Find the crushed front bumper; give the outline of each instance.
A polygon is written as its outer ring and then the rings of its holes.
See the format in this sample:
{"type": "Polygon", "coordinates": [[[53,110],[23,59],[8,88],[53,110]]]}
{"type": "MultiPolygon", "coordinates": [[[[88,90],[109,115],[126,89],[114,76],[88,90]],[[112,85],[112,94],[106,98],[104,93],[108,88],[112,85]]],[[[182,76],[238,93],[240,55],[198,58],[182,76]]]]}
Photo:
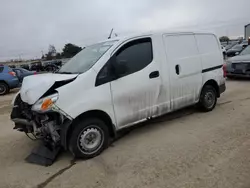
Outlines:
{"type": "Polygon", "coordinates": [[[36,139],[42,141],[40,146],[35,148],[32,152],[26,159],[26,161],[46,166],[50,165],[53,163],[62,147],[66,150],[67,148],[67,139],[68,135],[67,134],[72,121],[57,111],[58,112],[51,112],[40,114],[31,110],[31,106],[21,100],[20,96],[18,96],[14,103],[14,107],[13,108],[10,116],[11,120],[15,123],[14,129],[18,130],[18,131],[26,133],[27,136],[31,136],[36,139]]]}

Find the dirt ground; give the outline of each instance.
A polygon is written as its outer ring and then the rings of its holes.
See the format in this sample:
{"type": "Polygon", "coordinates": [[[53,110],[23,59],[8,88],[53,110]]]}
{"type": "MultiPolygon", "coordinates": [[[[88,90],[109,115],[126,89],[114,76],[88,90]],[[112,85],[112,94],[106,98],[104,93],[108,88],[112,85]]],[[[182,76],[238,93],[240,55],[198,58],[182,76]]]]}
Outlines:
{"type": "Polygon", "coordinates": [[[44,167],[27,163],[23,160],[37,143],[32,142],[23,134],[12,130],[13,124],[9,119],[10,105],[9,105],[14,93],[8,95],[0,98],[0,119],[1,123],[0,140],[0,188],[28,188],[32,187],[43,188],[91,188],[110,188],[114,187],[125,188],[150,187],[161,188],[190,188],[221,188],[250,188],[250,80],[227,81],[227,91],[219,100],[216,109],[209,113],[201,113],[191,108],[156,119],[137,128],[124,136],[115,142],[100,156],[90,160],[84,161],[73,161],[69,153],[62,153],[56,163],[49,167],[44,167]]]}

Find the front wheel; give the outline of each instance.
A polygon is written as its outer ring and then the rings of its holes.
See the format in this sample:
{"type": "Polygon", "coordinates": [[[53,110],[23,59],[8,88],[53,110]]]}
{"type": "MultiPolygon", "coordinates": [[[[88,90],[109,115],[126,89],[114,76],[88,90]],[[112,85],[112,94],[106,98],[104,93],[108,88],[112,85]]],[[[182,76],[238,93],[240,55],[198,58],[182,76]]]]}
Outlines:
{"type": "Polygon", "coordinates": [[[202,90],[200,98],[199,105],[200,106],[202,111],[208,112],[213,110],[215,108],[217,101],[217,93],[214,87],[210,85],[206,85],[202,90]]]}
{"type": "Polygon", "coordinates": [[[69,143],[69,149],[72,154],[77,158],[82,158],[87,159],[92,158],[98,155],[107,147],[108,147],[109,141],[109,134],[108,129],[106,125],[102,120],[95,118],[90,118],[92,119],[88,119],[80,121],[78,123],[74,129],[71,135],[69,143]]]}

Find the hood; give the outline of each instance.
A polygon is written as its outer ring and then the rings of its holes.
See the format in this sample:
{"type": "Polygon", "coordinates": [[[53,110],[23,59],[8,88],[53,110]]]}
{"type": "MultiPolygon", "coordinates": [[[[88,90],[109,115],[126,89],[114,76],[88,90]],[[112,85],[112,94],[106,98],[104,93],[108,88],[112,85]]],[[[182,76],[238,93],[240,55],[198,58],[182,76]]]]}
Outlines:
{"type": "Polygon", "coordinates": [[[230,58],[227,60],[234,63],[237,62],[250,62],[250,54],[246,55],[241,55],[235,56],[231,58],[230,58]]]}
{"type": "Polygon", "coordinates": [[[23,81],[22,86],[20,92],[21,100],[31,105],[33,104],[45,94],[56,82],[71,80],[77,77],[79,75],[77,74],[56,74],[48,73],[46,74],[40,74],[32,76],[25,77],[23,81]]]}

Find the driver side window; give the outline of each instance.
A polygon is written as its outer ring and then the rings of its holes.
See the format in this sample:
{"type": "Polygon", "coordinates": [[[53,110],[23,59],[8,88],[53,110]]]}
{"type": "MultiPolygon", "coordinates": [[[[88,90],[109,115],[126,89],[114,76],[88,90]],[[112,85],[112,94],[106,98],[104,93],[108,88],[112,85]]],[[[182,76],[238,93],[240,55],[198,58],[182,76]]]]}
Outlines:
{"type": "Polygon", "coordinates": [[[126,44],[121,48],[117,51],[115,60],[116,66],[117,66],[121,69],[123,69],[122,73],[117,76],[120,78],[129,75],[141,70],[151,63],[153,58],[151,38],[143,38],[145,39],[140,39],[132,41],[126,44]]]}
{"type": "Polygon", "coordinates": [[[96,82],[96,86],[101,85],[114,80],[115,79],[121,78],[139,71],[141,70],[151,63],[153,59],[152,45],[152,41],[151,38],[144,38],[142,39],[137,39],[133,41],[129,42],[124,45],[115,53],[101,70],[98,74],[96,82]]]}

